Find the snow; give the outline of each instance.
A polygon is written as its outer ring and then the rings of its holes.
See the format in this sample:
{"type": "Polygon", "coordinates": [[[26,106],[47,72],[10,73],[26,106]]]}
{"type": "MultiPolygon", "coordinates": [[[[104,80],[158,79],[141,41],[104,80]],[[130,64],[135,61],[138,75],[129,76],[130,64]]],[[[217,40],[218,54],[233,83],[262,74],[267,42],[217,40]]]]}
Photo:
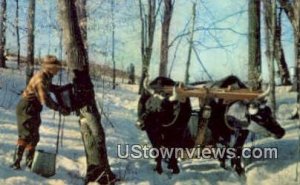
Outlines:
{"type": "MultiPolygon", "coordinates": [[[[117,155],[117,144],[135,144],[150,145],[145,133],[139,130],[135,127],[137,103],[139,98],[137,93],[138,89],[137,85],[120,84],[116,90],[112,90],[107,84],[103,86],[102,82],[95,82],[96,98],[98,102],[98,106],[102,108],[102,124],[105,130],[109,160],[112,170],[123,180],[117,184],[161,185],[159,184],[174,185],[188,184],[193,185],[209,185],[250,184],[295,185],[300,183],[295,181],[296,175],[296,169],[299,152],[298,151],[299,139],[298,141],[299,123],[295,120],[288,120],[294,107],[296,106],[295,99],[296,93],[290,92],[290,88],[282,88],[277,90],[278,106],[277,116],[279,121],[286,130],[286,135],[280,140],[276,140],[272,138],[263,138],[259,137],[254,143],[248,142],[246,146],[273,147],[278,147],[278,159],[254,160],[246,166],[246,181],[237,176],[233,171],[220,168],[217,160],[197,159],[182,160],[179,164],[182,173],[173,176],[167,169],[166,164],[162,164],[165,172],[161,175],[156,174],[153,170],[155,164],[153,159],[120,159],[117,155]]],[[[19,97],[16,93],[21,91],[25,85],[24,72],[10,69],[0,69],[0,185],[18,184],[35,185],[39,184],[58,185],[72,185],[83,184],[86,171],[85,155],[78,122],[78,118],[74,115],[65,117],[62,146],[60,145],[56,163],[56,174],[49,178],[42,177],[26,169],[23,158],[22,170],[16,171],[8,167],[12,162],[12,157],[14,153],[15,143],[17,139],[17,130],[15,112],[15,107],[18,101],[19,97]]],[[[50,152],[55,152],[58,121],[58,114],[54,115],[54,111],[44,108],[42,115],[42,124],[40,128],[40,141],[37,148],[50,152]]]]}

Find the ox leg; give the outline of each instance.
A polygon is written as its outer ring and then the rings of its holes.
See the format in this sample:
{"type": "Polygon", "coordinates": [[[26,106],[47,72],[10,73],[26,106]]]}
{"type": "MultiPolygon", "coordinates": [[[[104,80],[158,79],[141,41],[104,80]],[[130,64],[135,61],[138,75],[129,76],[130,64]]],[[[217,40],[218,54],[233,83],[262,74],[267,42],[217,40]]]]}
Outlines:
{"type": "Polygon", "coordinates": [[[155,171],[159,174],[161,174],[163,172],[162,165],[162,157],[159,153],[159,156],[155,159],[156,163],[156,167],[154,168],[154,172],[155,171]]]}
{"type": "Polygon", "coordinates": [[[175,174],[179,174],[180,172],[180,170],[178,166],[178,162],[176,158],[175,153],[173,153],[168,164],[168,169],[172,169],[172,173],[175,174]]]}
{"type": "MultiPolygon", "coordinates": [[[[220,163],[220,167],[226,170],[228,169],[226,166],[226,161],[228,158],[227,159],[227,155],[225,152],[225,155],[220,155],[219,154],[218,159],[220,163]]],[[[226,149],[230,146],[227,145],[223,148],[221,149],[224,149],[226,152],[226,149]]]]}
{"type": "Polygon", "coordinates": [[[220,163],[220,167],[227,170],[226,165],[226,158],[224,157],[220,158],[222,157],[218,158],[218,159],[220,163]]]}
{"type": "MultiPolygon", "coordinates": [[[[162,138],[160,129],[153,127],[155,128],[150,128],[146,129],[146,132],[151,143],[153,148],[154,148],[158,150],[162,144],[162,138]]],[[[158,157],[155,159],[156,163],[156,165],[154,169],[153,170],[160,174],[163,172],[162,165],[162,157],[160,153],[159,153],[158,157]]]]}
{"type": "Polygon", "coordinates": [[[245,170],[242,163],[242,152],[243,146],[248,135],[249,131],[245,130],[241,130],[236,142],[234,146],[235,149],[236,147],[236,157],[231,160],[231,164],[232,166],[238,174],[238,175],[243,176],[245,176],[245,170]]]}

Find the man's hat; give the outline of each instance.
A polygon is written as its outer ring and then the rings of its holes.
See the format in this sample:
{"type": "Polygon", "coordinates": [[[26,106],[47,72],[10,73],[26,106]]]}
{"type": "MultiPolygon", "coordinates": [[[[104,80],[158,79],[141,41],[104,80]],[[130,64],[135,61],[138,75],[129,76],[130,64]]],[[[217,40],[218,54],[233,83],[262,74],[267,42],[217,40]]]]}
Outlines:
{"type": "Polygon", "coordinates": [[[55,56],[51,55],[48,55],[44,57],[42,63],[42,67],[45,68],[60,67],[61,67],[61,63],[59,62],[55,56]]]}

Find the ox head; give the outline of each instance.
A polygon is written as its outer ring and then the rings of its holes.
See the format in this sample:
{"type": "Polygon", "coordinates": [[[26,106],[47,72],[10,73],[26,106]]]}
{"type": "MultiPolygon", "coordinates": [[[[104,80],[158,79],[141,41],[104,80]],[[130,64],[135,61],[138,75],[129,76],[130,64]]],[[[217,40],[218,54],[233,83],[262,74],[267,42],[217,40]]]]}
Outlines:
{"type": "MultiPolygon", "coordinates": [[[[186,102],[186,98],[179,95],[177,92],[175,85],[175,83],[171,80],[167,78],[160,77],[158,77],[162,79],[160,80],[158,80],[156,79],[155,85],[159,85],[157,86],[162,87],[165,85],[174,86],[173,89],[172,94],[165,93],[164,91],[155,91],[155,89],[151,88],[151,84],[150,86],[149,81],[148,75],[144,80],[143,84],[144,88],[150,95],[159,99],[162,100],[166,98],[167,98],[168,101],[173,102],[178,101],[182,103],[186,102]],[[166,82],[166,84],[163,84],[162,80],[166,82]]],[[[181,84],[180,82],[178,85],[179,88],[183,86],[182,82],[181,84]]]]}
{"type": "Polygon", "coordinates": [[[149,98],[145,102],[145,109],[147,114],[151,114],[151,119],[155,119],[160,120],[159,122],[165,127],[171,126],[178,120],[182,117],[183,112],[190,111],[184,106],[190,106],[190,102],[185,98],[179,96],[174,87],[173,92],[166,92],[161,89],[167,86],[175,86],[176,83],[172,80],[168,78],[163,77],[159,77],[149,83],[148,77],[146,77],[143,83],[144,88],[145,92],[144,92],[149,98]]]}
{"type": "MultiPolygon", "coordinates": [[[[238,108],[241,113],[240,115],[243,115],[245,121],[243,121],[239,122],[244,124],[239,125],[239,126],[252,132],[267,136],[272,136],[278,139],[282,138],[284,136],[285,132],[285,131],[280,125],[274,117],[272,113],[271,108],[267,105],[266,96],[268,96],[269,92],[270,92],[270,88],[269,88],[257,98],[256,99],[249,102],[238,102],[239,107],[238,108]]],[[[242,118],[237,118],[240,119],[244,119],[242,118]]]]}
{"type": "Polygon", "coordinates": [[[247,108],[246,117],[248,119],[249,125],[247,128],[251,131],[260,133],[264,135],[270,135],[278,139],[282,138],[285,134],[285,130],[284,130],[273,116],[271,109],[265,102],[254,101],[254,102],[249,103],[247,108]]]}

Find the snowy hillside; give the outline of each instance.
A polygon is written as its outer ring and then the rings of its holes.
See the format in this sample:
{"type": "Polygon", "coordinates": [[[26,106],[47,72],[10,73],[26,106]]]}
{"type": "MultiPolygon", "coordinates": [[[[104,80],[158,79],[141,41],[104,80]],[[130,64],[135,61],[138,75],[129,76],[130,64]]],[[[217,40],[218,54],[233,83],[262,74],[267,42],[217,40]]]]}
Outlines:
{"type": "MultiPolygon", "coordinates": [[[[95,89],[99,106],[103,107],[102,123],[105,129],[109,160],[112,169],[122,180],[119,184],[129,185],[133,184],[154,185],[211,185],[243,184],[254,185],[260,184],[285,185],[293,185],[300,184],[300,180],[295,181],[298,156],[299,134],[299,122],[288,120],[295,105],[295,94],[286,91],[281,89],[277,94],[278,100],[278,115],[280,123],[283,125],[287,132],[283,139],[277,140],[270,138],[261,138],[247,144],[249,146],[268,146],[277,147],[279,152],[279,159],[258,161],[253,161],[246,166],[246,172],[247,178],[246,182],[239,178],[234,172],[220,168],[217,160],[203,160],[199,159],[187,160],[180,162],[181,173],[177,175],[172,175],[166,170],[162,175],[158,175],[152,170],[154,167],[154,160],[146,159],[120,159],[117,155],[117,144],[149,144],[146,134],[135,127],[137,102],[139,97],[137,94],[137,86],[121,85],[114,91],[107,86],[99,82],[95,82],[95,89]]],[[[15,112],[15,106],[19,98],[17,94],[25,85],[24,74],[18,71],[0,69],[0,185],[35,185],[39,184],[56,185],[78,185],[83,184],[86,168],[84,150],[79,129],[78,118],[73,115],[65,118],[63,137],[63,146],[59,148],[59,153],[57,157],[56,171],[56,175],[49,178],[45,178],[31,172],[25,168],[23,163],[22,170],[18,171],[13,170],[9,166],[12,162],[12,158],[17,137],[17,130],[15,112]]],[[[42,124],[40,130],[41,138],[37,148],[50,152],[55,152],[58,118],[57,113],[54,120],[54,114],[52,110],[44,108],[42,115],[42,124]]]]}

